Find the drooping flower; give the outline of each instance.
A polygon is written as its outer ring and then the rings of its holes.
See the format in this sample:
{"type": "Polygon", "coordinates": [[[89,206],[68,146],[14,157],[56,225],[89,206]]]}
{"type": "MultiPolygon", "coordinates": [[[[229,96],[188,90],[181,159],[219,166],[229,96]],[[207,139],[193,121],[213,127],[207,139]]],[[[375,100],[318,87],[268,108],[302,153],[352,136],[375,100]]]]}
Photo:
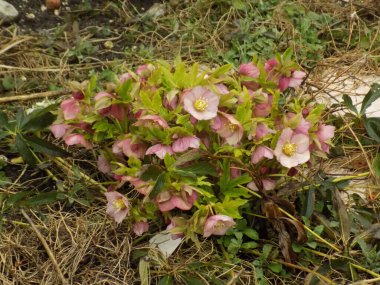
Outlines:
{"type": "Polygon", "coordinates": [[[146,222],[138,222],[134,223],[132,228],[134,233],[138,236],[142,236],[141,235],[149,230],[149,224],[146,222]]]}
{"type": "Polygon", "coordinates": [[[131,78],[132,78],[131,74],[127,72],[128,73],[125,73],[121,75],[120,75],[119,79],[120,83],[124,83],[125,82],[131,78]]]}
{"type": "Polygon", "coordinates": [[[82,134],[71,134],[69,135],[64,137],[64,142],[65,140],[66,145],[70,146],[73,145],[80,145],[86,148],[86,149],[90,149],[93,147],[91,143],[92,142],[87,141],[82,134]]]}
{"type": "Polygon", "coordinates": [[[61,102],[60,106],[65,120],[69,120],[77,118],[81,111],[81,107],[78,101],[79,100],[73,99],[75,98],[71,98],[61,102]]]}
{"type": "Polygon", "coordinates": [[[160,211],[165,212],[172,210],[176,208],[183,210],[190,210],[193,206],[194,202],[197,200],[198,196],[195,190],[189,186],[185,185],[180,192],[172,193],[168,191],[164,191],[159,193],[156,198],[160,211]]]}
{"type": "Polygon", "coordinates": [[[99,92],[94,96],[95,106],[99,114],[105,117],[113,117],[121,121],[126,118],[126,112],[127,114],[125,107],[121,104],[113,103],[115,96],[106,92],[99,92]]]}
{"type": "Polygon", "coordinates": [[[172,239],[174,240],[177,239],[184,237],[184,232],[187,226],[188,222],[182,217],[172,217],[170,223],[167,227],[166,230],[172,233],[171,238],[172,239]]]}
{"type": "MultiPolygon", "coordinates": [[[[258,77],[260,75],[260,71],[258,67],[251,62],[250,63],[242,64],[239,67],[238,72],[240,76],[249,77],[253,79],[258,77]]],[[[256,90],[260,88],[260,86],[257,82],[253,81],[249,81],[245,80],[246,81],[242,81],[242,84],[251,90],[256,90]]]]}
{"type": "Polygon", "coordinates": [[[258,67],[251,62],[248,63],[242,64],[241,64],[238,69],[238,71],[239,75],[249,77],[256,78],[260,75],[260,71],[258,67]]]}
{"type": "Polygon", "coordinates": [[[155,68],[152,64],[146,64],[138,66],[136,70],[136,74],[140,76],[145,78],[149,76],[155,68]]]}
{"type": "Polygon", "coordinates": [[[256,104],[256,105],[253,111],[255,116],[258,117],[264,117],[268,116],[271,112],[272,106],[273,97],[274,96],[263,93],[264,96],[266,96],[266,98],[265,102],[260,103],[256,104]]]}
{"type": "Polygon", "coordinates": [[[268,72],[272,71],[274,69],[278,66],[278,61],[274,58],[272,58],[265,62],[264,67],[265,71],[268,72]]]}
{"type": "Polygon", "coordinates": [[[298,134],[289,128],[285,128],[282,132],[278,140],[274,153],[276,157],[280,164],[288,168],[294,167],[298,165],[302,164],[306,162],[310,159],[310,154],[309,147],[310,141],[308,136],[303,134],[298,134]]]}
{"type": "Polygon", "coordinates": [[[154,154],[161,159],[165,159],[164,158],[166,154],[172,155],[174,153],[171,146],[159,144],[157,144],[148,148],[145,154],[147,155],[154,154]]]}
{"type": "MultiPolygon", "coordinates": [[[[267,191],[274,190],[276,185],[276,182],[274,180],[267,178],[265,178],[261,180],[263,190],[267,191]]],[[[253,181],[251,181],[251,182],[247,184],[247,188],[248,188],[254,191],[258,191],[259,190],[255,182],[253,181]]]]}
{"type": "Polygon", "coordinates": [[[50,126],[50,129],[53,134],[55,138],[61,138],[65,135],[67,131],[70,127],[69,125],[65,124],[54,124],[50,126]]]}
{"type": "Polygon", "coordinates": [[[151,184],[137,177],[128,176],[127,175],[125,179],[131,183],[134,187],[136,191],[145,196],[149,194],[153,187],[151,184]]]}
{"type": "Polygon", "coordinates": [[[208,237],[212,235],[224,235],[227,231],[229,229],[232,227],[236,224],[234,220],[230,217],[225,215],[215,215],[208,217],[205,223],[204,228],[204,232],[203,237],[208,237]]]}
{"type": "Polygon", "coordinates": [[[284,91],[285,90],[289,87],[293,87],[294,88],[300,86],[303,80],[306,76],[306,73],[302,71],[292,71],[291,75],[290,77],[282,76],[280,77],[279,82],[279,86],[280,91],[284,91]]]}
{"type": "Polygon", "coordinates": [[[130,157],[135,157],[141,159],[143,158],[147,149],[146,145],[142,143],[134,143],[133,144],[132,139],[128,138],[125,139],[116,141],[112,147],[112,149],[113,153],[118,154],[119,154],[123,153],[125,156],[130,157]]]}
{"type": "Polygon", "coordinates": [[[269,148],[265,146],[261,145],[255,149],[252,153],[251,157],[251,161],[253,164],[257,164],[258,163],[265,158],[272,159],[273,157],[273,151],[269,148]]]}
{"type": "Polygon", "coordinates": [[[266,136],[270,134],[272,134],[276,132],[269,128],[268,128],[266,124],[262,123],[258,123],[256,128],[255,137],[253,137],[257,140],[260,140],[266,136]]]}
{"type": "Polygon", "coordinates": [[[162,118],[158,115],[144,115],[146,116],[139,117],[137,121],[134,125],[137,126],[142,126],[146,127],[153,124],[153,125],[157,125],[165,129],[169,127],[167,122],[162,118]]]}
{"type": "Polygon", "coordinates": [[[227,87],[226,85],[222,84],[216,84],[217,89],[220,94],[225,95],[230,93],[230,92],[227,87]]]}
{"type": "Polygon", "coordinates": [[[221,112],[219,112],[218,116],[213,120],[212,127],[221,137],[225,139],[227,143],[231,145],[235,145],[241,141],[243,134],[243,128],[240,122],[235,119],[232,115],[221,112]]]}
{"type": "Polygon", "coordinates": [[[215,118],[217,114],[219,102],[219,98],[217,95],[206,88],[201,86],[196,86],[185,94],[183,97],[184,110],[191,114],[195,118],[198,120],[209,120],[215,118]]]}
{"type": "Polygon", "coordinates": [[[97,164],[99,171],[100,171],[105,174],[111,174],[112,172],[111,164],[109,162],[106,157],[102,154],[98,156],[97,164]]]}
{"type": "Polygon", "coordinates": [[[72,93],[72,97],[77,100],[81,100],[84,99],[84,95],[82,91],[73,91],[72,93]]]}
{"type": "Polygon", "coordinates": [[[116,191],[111,191],[113,192],[106,192],[105,194],[108,202],[107,204],[107,208],[106,212],[112,217],[114,218],[117,223],[121,223],[129,213],[130,208],[129,203],[129,202],[125,196],[116,191]]]}
{"type": "MultiPolygon", "coordinates": [[[[292,129],[297,133],[299,133],[303,134],[308,135],[310,127],[311,127],[311,123],[305,120],[302,116],[300,121],[296,128],[292,129]]],[[[288,120],[290,120],[296,116],[296,114],[292,113],[288,113],[287,116],[288,120]]]]}
{"type": "Polygon", "coordinates": [[[183,137],[176,140],[172,145],[172,150],[177,153],[179,152],[183,152],[190,148],[198,149],[200,146],[200,139],[196,137],[190,136],[186,136],[188,137],[183,137]]]}
{"type": "Polygon", "coordinates": [[[318,139],[321,146],[321,150],[324,152],[328,153],[329,151],[329,145],[327,142],[333,138],[334,136],[335,127],[334,126],[321,124],[318,129],[316,133],[318,139]]]}

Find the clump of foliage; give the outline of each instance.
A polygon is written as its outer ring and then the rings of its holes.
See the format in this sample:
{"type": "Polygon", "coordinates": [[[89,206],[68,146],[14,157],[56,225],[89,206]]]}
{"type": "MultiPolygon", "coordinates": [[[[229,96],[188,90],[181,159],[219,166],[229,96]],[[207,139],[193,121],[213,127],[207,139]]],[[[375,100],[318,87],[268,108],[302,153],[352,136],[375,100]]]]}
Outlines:
{"type": "Polygon", "coordinates": [[[335,127],[324,124],[322,115],[324,106],[297,95],[296,89],[307,75],[293,62],[291,50],[287,50],[284,54],[263,62],[255,58],[252,62],[241,64],[236,72],[230,64],[214,69],[201,70],[198,63],[188,66],[178,59],[173,65],[162,60],[140,66],[134,71],[128,71],[106,85],[105,90],[98,85],[95,76],[88,82],[74,84],[72,98],[62,101],[56,122],[50,127],[54,136],[63,139],[67,145],[74,145],[99,150],[98,163],[99,170],[113,178],[115,182],[105,194],[108,200],[107,211],[119,224],[126,218],[133,222],[133,230],[138,236],[149,230],[150,220],[165,224],[174,238],[184,237],[198,243],[199,235],[206,237],[213,235],[222,236],[238,229],[233,239],[227,238],[224,242],[230,252],[242,248],[255,248],[258,234],[252,227],[250,213],[265,215],[275,231],[279,233],[282,252],[288,262],[294,260],[295,254],[291,247],[291,231],[299,243],[304,242],[306,235],[300,221],[288,217],[283,212],[296,215],[294,206],[285,200],[276,197],[276,189],[328,153],[335,127]],[[123,187],[128,181],[134,188],[123,187]]]}

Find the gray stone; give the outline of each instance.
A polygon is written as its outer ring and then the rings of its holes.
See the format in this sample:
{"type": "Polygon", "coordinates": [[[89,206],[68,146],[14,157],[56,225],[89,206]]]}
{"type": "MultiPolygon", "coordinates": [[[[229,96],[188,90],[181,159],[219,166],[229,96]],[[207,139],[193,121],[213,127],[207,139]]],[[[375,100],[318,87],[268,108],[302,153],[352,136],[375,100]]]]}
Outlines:
{"type": "Polygon", "coordinates": [[[15,19],[18,15],[19,14],[15,7],[11,4],[3,0],[0,0],[0,23],[5,22],[11,21],[11,20],[15,19]]]}

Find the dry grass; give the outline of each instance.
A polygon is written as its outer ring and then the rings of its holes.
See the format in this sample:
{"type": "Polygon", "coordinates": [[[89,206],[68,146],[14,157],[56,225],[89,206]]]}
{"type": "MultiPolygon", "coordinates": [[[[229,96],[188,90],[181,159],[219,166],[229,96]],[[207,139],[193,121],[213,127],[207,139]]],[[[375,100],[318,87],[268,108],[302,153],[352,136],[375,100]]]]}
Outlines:
{"type": "MultiPolygon", "coordinates": [[[[17,30],[11,27],[4,31],[0,40],[0,76],[6,75],[26,79],[8,96],[38,93],[47,90],[49,83],[59,86],[65,86],[69,80],[86,80],[90,71],[111,68],[119,70],[127,66],[136,65],[144,59],[143,55],[136,52],[135,45],[139,49],[142,44],[154,47],[154,57],[171,59],[180,54],[187,61],[202,61],[207,48],[211,48],[217,53],[227,49],[227,42],[236,27],[233,22],[243,15],[235,9],[223,11],[215,11],[210,0],[202,5],[193,1],[192,5],[180,4],[176,7],[167,6],[167,15],[161,18],[147,31],[141,31],[139,24],[130,22],[136,18],[136,13],[126,7],[118,12],[125,25],[107,38],[96,38],[91,35],[88,27],[76,32],[76,37],[87,38],[89,42],[102,44],[108,40],[121,47],[119,51],[101,51],[105,54],[122,55],[124,59],[100,60],[94,57],[87,57],[78,63],[69,63],[67,52],[69,48],[64,46],[57,49],[55,56],[47,53],[41,47],[41,38],[19,35],[17,30]],[[128,37],[131,33],[135,42],[128,42],[128,37]],[[178,29],[174,27],[171,21],[178,21],[178,29]],[[219,18],[215,27],[213,23],[216,14],[219,18]],[[188,20],[194,18],[198,20],[192,24],[188,20]],[[40,84],[30,84],[31,79],[40,84]],[[124,47],[128,47],[128,52],[123,51],[124,47]]],[[[128,224],[118,227],[106,217],[104,204],[87,207],[82,205],[70,206],[56,203],[34,212],[26,211],[36,225],[54,256],[58,266],[68,284],[139,284],[138,262],[133,259],[132,251],[148,250],[147,239],[137,240],[129,235],[130,231],[128,224]]],[[[62,282],[52,260],[43,246],[35,231],[19,213],[9,217],[0,232],[0,284],[9,285],[39,284],[44,285],[58,284],[62,282]]],[[[199,249],[185,245],[168,260],[163,259],[154,248],[149,250],[149,258],[151,284],[157,284],[158,280],[167,273],[174,276],[176,284],[183,284],[183,274],[191,272],[203,280],[204,276],[199,271],[220,278],[226,284],[232,280],[245,284],[255,284],[255,269],[250,262],[255,256],[247,256],[246,261],[239,265],[229,264],[219,254],[219,250],[211,241],[205,241],[199,249]],[[233,278],[230,272],[235,272],[233,278]]],[[[318,99],[321,94],[337,91],[334,86],[339,83],[342,77],[354,77],[379,74],[378,63],[380,51],[375,45],[366,55],[360,50],[348,50],[336,45],[335,54],[321,61],[311,73],[307,83],[318,90],[308,90],[318,99]]],[[[345,157],[328,161],[322,167],[331,175],[355,174],[369,170],[371,166],[367,163],[361,164],[366,157],[370,160],[378,149],[375,145],[364,150],[357,144],[353,145],[342,145],[342,150],[345,157]],[[345,169],[343,173],[336,169],[345,169]]],[[[304,1],[305,5],[316,11],[331,12],[353,29],[365,28],[365,24],[360,19],[350,16],[354,10],[360,15],[378,17],[375,0],[343,8],[335,1],[304,1]],[[365,10],[362,6],[370,8],[365,10]]],[[[363,187],[366,197],[370,202],[380,192],[379,181],[369,179],[363,187]]],[[[274,274],[270,278],[271,284],[303,284],[306,274],[301,270],[299,274],[294,276],[293,281],[283,282],[274,274]]],[[[336,145],[346,139],[357,141],[350,129],[346,127],[339,130],[336,145]]],[[[25,190],[30,184],[19,183],[4,191],[16,192],[25,190]]],[[[62,170],[57,175],[63,177],[67,174],[62,170]]]]}

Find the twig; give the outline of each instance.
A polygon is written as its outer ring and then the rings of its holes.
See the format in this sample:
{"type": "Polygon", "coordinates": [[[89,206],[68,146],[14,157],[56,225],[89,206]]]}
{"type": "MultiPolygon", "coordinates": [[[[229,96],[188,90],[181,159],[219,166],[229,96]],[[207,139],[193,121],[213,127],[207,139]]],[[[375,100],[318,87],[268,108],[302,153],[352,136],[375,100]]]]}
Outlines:
{"type": "Polygon", "coordinates": [[[3,52],[4,53],[8,50],[21,43],[28,40],[33,39],[33,37],[27,37],[23,38],[19,40],[9,44],[10,45],[5,46],[4,48],[0,50],[0,56],[3,52]]]}
{"type": "Polygon", "coordinates": [[[2,103],[6,103],[16,101],[25,101],[34,99],[52,97],[67,94],[70,92],[66,90],[59,90],[57,91],[50,91],[37,93],[26,95],[9,96],[1,98],[0,99],[0,104],[2,103]]]}
{"type": "Polygon", "coordinates": [[[41,242],[45,249],[55,268],[57,272],[58,276],[61,281],[62,284],[65,285],[69,285],[69,284],[65,278],[55,258],[53,253],[49,247],[49,246],[39,230],[38,229],[29,216],[24,210],[25,209],[21,209],[21,212],[25,218],[31,226],[33,230],[41,242]]]}
{"type": "Polygon", "coordinates": [[[380,274],[377,273],[372,271],[373,270],[368,269],[356,264],[352,263],[349,264],[351,265],[357,269],[358,269],[367,273],[377,278],[380,278],[380,274]]]}
{"type": "Polygon", "coordinates": [[[349,284],[352,285],[365,285],[373,283],[380,281],[380,277],[376,278],[364,280],[362,280],[349,284]]]}

